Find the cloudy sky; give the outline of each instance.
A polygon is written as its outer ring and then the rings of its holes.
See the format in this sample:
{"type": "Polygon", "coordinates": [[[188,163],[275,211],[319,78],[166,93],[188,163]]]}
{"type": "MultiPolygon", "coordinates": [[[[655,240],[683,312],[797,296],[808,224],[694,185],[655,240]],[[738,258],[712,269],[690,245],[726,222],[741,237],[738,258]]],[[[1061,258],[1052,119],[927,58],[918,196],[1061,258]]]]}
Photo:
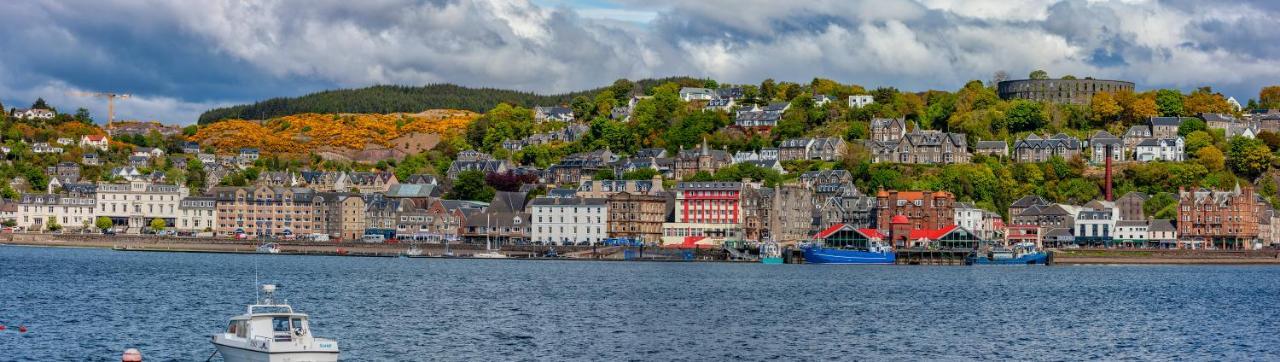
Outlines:
{"type": "Polygon", "coordinates": [[[816,76],[869,86],[893,86],[903,90],[956,89],[969,79],[988,79],[999,69],[1018,77],[1040,67],[1055,76],[1068,74],[1135,81],[1140,89],[1172,87],[1187,90],[1206,85],[1243,101],[1256,96],[1260,86],[1280,83],[1280,32],[1275,31],[1274,19],[1280,18],[1280,2],[1264,0],[1189,1],[917,0],[830,1],[685,0],[427,0],[295,1],[219,0],[0,0],[0,99],[6,107],[24,107],[40,96],[67,112],[83,105],[105,121],[105,101],[67,96],[73,90],[128,92],[136,97],[118,104],[117,118],[157,119],[171,123],[189,123],[210,107],[335,88],[387,84],[417,85],[444,82],[551,93],[602,86],[616,79],[688,75],[755,84],[765,78],[806,82],[816,76]]]}

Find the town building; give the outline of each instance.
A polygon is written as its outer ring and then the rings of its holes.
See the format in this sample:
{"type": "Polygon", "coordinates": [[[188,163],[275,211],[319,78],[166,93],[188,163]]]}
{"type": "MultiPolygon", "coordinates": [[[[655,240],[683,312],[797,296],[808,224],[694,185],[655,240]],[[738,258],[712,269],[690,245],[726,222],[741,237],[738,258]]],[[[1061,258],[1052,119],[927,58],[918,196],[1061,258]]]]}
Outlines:
{"type": "Polygon", "coordinates": [[[742,224],[743,219],[742,200],[745,184],[741,182],[681,182],[676,184],[675,191],[674,221],[663,225],[663,244],[687,244],[705,239],[715,242],[725,240],[739,240],[743,237],[742,224]]]}
{"type": "Polygon", "coordinates": [[[1147,220],[1116,220],[1115,229],[1113,239],[1116,245],[1127,247],[1140,247],[1145,246],[1149,243],[1148,224],[1147,220]]]}
{"type": "Polygon", "coordinates": [[[457,181],[458,177],[462,172],[469,171],[480,171],[485,174],[500,173],[504,173],[515,168],[508,160],[482,160],[466,161],[459,159],[453,161],[446,173],[447,177],[452,181],[457,181]]]}
{"type": "Polygon", "coordinates": [[[883,190],[877,191],[877,220],[881,221],[875,227],[883,232],[887,232],[889,227],[885,222],[898,215],[906,217],[912,230],[931,229],[939,229],[955,224],[955,196],[948,191],[909,191],[883,190]]]}
{"type": "Polygon", "coordinates": [[[1201,242],[1209,246],[1235,249],[1250,248],[1259,233],[1259,206],[1251,187],[1241,188],[1238,184],[1232,191],[1219,191],[1204,189],[1190,191],[1180,188],[1177,227],[1177,232],[1180,239],[1195,242],[1201,242]]]}
{"type": "Polygon", "coordinates": [[[212,232],[216,226],[217,221],[216,206],[216,197],[202,196],[188,196],[180,200],[178,219],[173,228],[178,230],[198,232],[212,232]]]}
{"type": "Polygon", "coordinates": [[[1130,156],[1142,141],[1153,138],[1151,131],[1151,127],[1148,125],[1132,125],[1125,133],[1122,138],[1124,149],[1126,156],[1130,156]]]}
{"type": "Polygon", "coordinates": [[[1169,219],[1154,219],[1150,220],[1147,228],[1148,242],[1163,248],[1188,248],[1192,245],[1182,245],[1177,234],[1177,230],[1173,225],[1169,219]]]}
{"type": "Polygon", "coordinates": [[[189,191],[185,186],[154,183],[143,179],[124,183],[99,182],[97,186],[97,216],[104,216],[110,219],[114,225],[126,228],[127,233],[139,233],[150,226],[154,219],[164,220],[166,227],[175,227],[180,214],[179,207],[182,200],[189,196],[189,191]]]}
{"type": "Polygon", "coordinates": [[[1007,157],[1009,154],[1009,145],[1004,141],[1000,141],[979,141],[975,143],[974,149],[974,153],[994,157],[1007,157]]]}
{"type": "Polygon", "coordinates": [[[462,237],[469,243],[485,244],[488,246],[515,245],[527,242],[530,237],[531,216],[526,209],[526,192],[512,192],[498,191],[487,208],[482,213],[472,214],[466,217],[464,230],[462,237]]]}
{"type": "Polygon", "coordinates": [[[847,145],[843,139],[839,137],[820,137],[818,138],[803,138],[789,139],[782,142],[778,149],[779,150],[777,161],[810,160],[835,161],[843,159],[846,152],[847,145]]]}
{"type": "Polygon", "coordinates": [[[1120,213],[1120,220],[1146,220],[1143,209],[1146,201],[1150,198],[1147,194],[1135,191],[1132,191],[1115,200],[1115,204],[1120,213]]]}
{"type": "Polygon", "coordinates": [[[323,220],[317,221],[314,216],[318,208],[313,199],[316,193],[310,189],[300,188],[258,186],[256,187],[214,187],[211,194],[216,198],[216,207],[217,225],[214,229],[216,234],[224,236],[242,234],[258,237],[282,237],[290,235],[304,235],[325,232],[323,220]]]}
{"type": "Polygon", "coordinates": [[[29,120],[46,120],[53,119],[56,115],[52,110],[41,108],[33,108],[31,109],[14,109],[10,112],[10,116],[16,119],[29,120]]]}
{"type": "Polygon", "coordinates": [[[674,169],[675,177],[679,179],[690,177],[700,172],[714,173],[725,166],[732,164],[732,158],[727,151],[721,150],[710,149],[704,137],[701,147],[693,150],[687,150],[681,149],[674,160],[674,169]]]}
{"type": "Polygon", "coordinates": [[[607,195],[608,226],[606,235],[610,238],[623,238],[642,241],[647,244],[656,244],[661,242],[663,223],[667,221],[667,200],[666,193],[661,191],[653,192],[623,191],[607,195]]]}
{"type": "Polygon", "coordinates": [[[534,119],[535,123],[540,123],[556,121],[561,122],[572,122],[574,119],[573,111],[566,107],[552,106],[536,106],[534,109],[534,119]]]}
{"type": "Polygon", "coordinates": [[[1184,160],[1185,146],[1184,141],[1182,137],[1174,138],[1153,138],[1144,140],[1137,144],[1135,151],[1135,160],[1143,162],[1156,161],[1165,161],[1180,162],[1184,160]]]}
{"type": "Polygon", "coordinates": [[[1032,134],[1023,139],[1014,142],[1014,160],[1018,162],[1030,162],[1035,163],[1048,161],[1054,157],[1059,157],[1065,160],[1069,160],[1079,155],[1082,149],[1080,139],[1060,133],[1055,135],[1043,137],[1032,134]]]}
{"type": "Polygon", "coordinates": [[[1102,208],[1098,209],[1086,208],[1078,211],[1077,216],[1074,221],[1075,237],[1075,242],[1079,244],[1103,246],[1111,246],[1115,236],[1116,223],[1120,219],[1117,210],[1110,208],[1102,208]]]}
{"type": "Polygon", "coordinates": [[[347,174],[343,172],[321,171],[302,171],[299,175],[302,182],[302,186],[309,188],[317,192],[349,192],[353,187],[347,174]]]}
{"type": "Polygon", "coordinates": [[[95,205],[95,197],[91,195],[70,193],[66,194],[22,194],[19,200],[16,220],[18,225],[28,230],[49,230],[53,227],[75,230],[87,229],[94,227],[95,205]]]}
{"type": "Polygon", "coordinates": [[[85,135],[81,137],[80,144],[81,147],[92,148],[102,151],[108,150],[109,144],[109,138],[104,135],[85,135]]]}
{"type": "Polygon", "coordinates": [[[537,244],[548,245],[595,245],[601,243],[608,237],[606,232],[608,223],[607,200],[602,198],[585,198],[577,197],[563,198],[539,197],[531,201],[529,207],[533,225],[531,241],[537,244]]]}
{"type": "Polygon", "coordinates": [[[1186,120],[1181,117],[1152,117],[1150,120],[1150,124],[1153,138],[1171,138],[1178,137],[1178,129],[1182,123],[1186,120]]]}
{"type": "Polygon", "coordinates": [[[396,176],[390,172],[380,171],[378,172],[353,172],[349,174],[352,187],[356,188],[361,194],[384,193],[392,186],[398,184],[396,176]]]}
{"type": "Polygon", "coordinates": [[[871,120],[869,127],[870,131],[871,141],[882,142],[891,142],[899,140],[906,134],[907,130],[905,119],[901,118],[875,118],[871,120]]]}
{"type": "Polygon", "coordinates": [[[1111,156],[1112,162],[1123,162],[1125,158],[1124,144],[1122,140],[1104,130],[1098,130],[1090,139],[1091,155],[1090,162],[1096,165],[1105,164],[1108,154],[1111,156]]]}
{"type": "Polygon", "coordinates": [[[850,109],[854,109],[861,108],[874,103],[874,97],[870,95],[849,95],[847,102],[850,109]]]}
{"type": "Polygon", "coordinates": [[[971,155],[968,150],[965,135],[957,133],[950,133],[933,130],[921,130],[917,128],[895,141],[869,141],[868,145],[871,150],[874,162],[883,162],[913,164],[966,164],[970,162],[971,155]]]}

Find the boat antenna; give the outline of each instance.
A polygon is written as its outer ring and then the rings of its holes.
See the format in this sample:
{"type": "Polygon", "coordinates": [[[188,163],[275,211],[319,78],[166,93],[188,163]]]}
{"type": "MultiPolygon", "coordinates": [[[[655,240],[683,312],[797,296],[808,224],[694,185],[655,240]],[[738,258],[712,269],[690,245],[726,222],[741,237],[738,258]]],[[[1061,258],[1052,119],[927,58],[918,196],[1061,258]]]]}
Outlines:
{"type": "Polygon", "coordinates": [[[254,262],[253,261],[254,269],[254,280],[253,287],[255,295],[254,304],[259,303],[260,299],[259,288],[259,280],[258,261],[258,257],[256,254],[253,258],[254,262]]]}

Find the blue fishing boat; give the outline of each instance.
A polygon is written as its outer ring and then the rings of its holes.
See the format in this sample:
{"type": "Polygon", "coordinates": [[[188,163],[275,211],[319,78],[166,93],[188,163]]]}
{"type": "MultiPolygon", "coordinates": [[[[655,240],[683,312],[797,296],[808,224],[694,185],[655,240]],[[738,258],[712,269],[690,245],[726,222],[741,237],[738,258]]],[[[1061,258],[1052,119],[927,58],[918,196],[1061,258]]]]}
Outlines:
{"type": "Polygon", "coordinates": [[[1048,261],[1048,253],[1037,249],[1034,243],[1025,242],[1013,246],[1012,248],[1000,247],[993,248],[985,253],[973,252],[966,259],[966,264],[973,265],[1046,265],[1048,261]]]}
{"type": "Polygon", "coordinates": [[[896,255],[889,246],[880,241],[880,233],[872,229],[858,229],[845,224],[838,224],[816,234],[813,241],[802,246],[803,253],[805,262],[809,264],[895,264],[896,255]]]}

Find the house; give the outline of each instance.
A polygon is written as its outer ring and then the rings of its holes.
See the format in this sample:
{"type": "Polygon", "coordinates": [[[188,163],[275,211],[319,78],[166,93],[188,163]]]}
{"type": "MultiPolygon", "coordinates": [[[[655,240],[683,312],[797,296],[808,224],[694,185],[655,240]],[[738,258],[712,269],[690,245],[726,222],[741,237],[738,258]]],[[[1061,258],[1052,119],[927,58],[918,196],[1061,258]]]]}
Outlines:
{"type": "Polygon", "coordinates": [[[101,164],[101,162],[98,154],[93,152],[87,152],[82,155],[81,164],[88,166],[97,166],[101,164]]]}
{"type": "Polygon", "coordinates": [[[31,150],[34,153],[38,154],[59,153],[63,153],[63,148],[50,146],[50,144],[46,142],[37,142],[32,145],[31,150]]]}
{"type": "Polygon", "coordinates": [[[302,171],[299,175],[302,182],[302,186],[315,190],[317,192],[347,192],[351,190],[352,186],[348,174],[343,172],[330,172],[302,171]]]}
{"type": "Polygon", "coordinates": [[[1074,235],[1076,244],[1103,246],[1110,246],[1115,238],[1116,225],[1119,220],[1119,213],[1113,208],[1084,208],[1079,210],[1074,221],[1074,235]]]}
{"type": "Polygon", "coordinates": [[[150,158],[159,158],[164,156],[165,152],[162,148],[154,147],[141,147],[136,149],[133,153],[133,155],[150,158]]]}
{"type": "Polygon", "coordinates": [[[1023,139],[1014,142],[1014,160],[1018,162],[1045,162],[1055,157],[1060,157],[1065,160],[1069,160],[1081,154],[1081,142],[1076,138],[1060,133],[1050,137],[1041,137],[1032,133],[1023,139]]]}
{"type": "Polygon", "coordinates": [[[167,158],[168,164],[173,166],[175,168],[183,170],[187,170],[189,158],[185,155],[172,155],[167,158]]]}
{"type": "Polygon", "coordinates": [[[1008,211],[1008,215],[1011,221],[1017,219],[1023,211],[1034,206],[1035,207],[1045,206],[1050,204],[1047,200],[1037,195],[1026,195],[1010,204],[1008,211]]]}
{"type": "Polygon", "coordinates": [[[1009,148],[1007,142],[1003,141],[979,141],[975,143],[974,149],[974,153],[979,154],[996,157],[1007,157],[1009,148]]]}
{"type": "Polygon", "coordinates": [[[1150,121],[1152,137],[1161,138],[1172,138],[1178,136],[1178,129],[1184,120],[1182,117],[1152,117],[1150,121]]]}
{"type": "Polygon", "coordinates": [[[892,141],[867,141],[873,157],[873,162],[892,162],[910,164],[966,164],[970,162],[971,155],[968,150],[965,135],[958,133],[950,133],[933,130],[923,130],[917,129],[906,134],[900,139],[892,141]]]}
{"type": "Polygon", "coordinates": [[[849,95],[847,102],[850,109],[854,109],[861,108],[867,105],[874,103],[874,97],[870,95],[849,95]]]}
{"type": "Polygon", "coordinates": [[[509,161],[503,160],[486,160],[472,161],[455,160],[451,164],[446,174],[449,179],[456,182],[460,173],[467,171],[476,170],[486,174],[495,173],[504,173],[515,168],[509,161]]]}
{"type": "Polygon", "coordinates": [[[60,162],[53,166],[47,167],[46,172],[47,176],[49,176],[51,182],[56,180],[59,184],[74,183],[79,181],[81,174],[81,167],[79,164],[72,162],[60,162]]]}
{"type": "Polygon", "coordinates": [[[731,98],[717,98],[706,101],[707,103],[703,108],[704,111],[728,111],[737,105],[736,100],[731,98]]]}
{"type": "Polygon", "coordinates": [[[617,193],[626,192],[636,195],[656,195],[665,192],[663,187],[661,178],[656,175],[651,179],[645,180],[594,180],[589,176],[584,176],[574,193],[575,196],[587,198],[607,198],[617,193]]]}
{"type": "Polygon", "coordinates": [[[824,94],[817,94],[812,97],[814,107],[822,107],[835,100],[835,98],[831,96],[824,94]]]}
{"type": "Polygon", "coordinates": [[[474,150],[465,150],[458,153],[455,158],[456,161],[473,161],[494,160],[493,156],[486,153],[481,152],[474,150]]]}
{"type": "Polygon", "coordinates": [[[260,158],[260,150],[257,148],[241,148],[238,155],[237,160],[239,164],[244,165],[254,164],[253,163],[260,158]]]}
{"type": "Polygon", "coordinates": [[[393,185],[398,184],[398,180],[394,174],[390,172],[351,172],[349,176],[352,186],[358,189],[361,194],[384,193],[393,185]]]}
{"type": "Polygon", "coordinates": [[[130,181],[139,180],[143,178],[143,176],[137,167],[131,166],[127,166],[123,167],[119,167],[115,168],[110,172],[110,176],[119,178],[130,181]]]}
{"type": "Polygon", "coordinates": [[[702,144],[698,149],[688,150],[680,149],[674,161],[674,176],[681,179],[692,176],[700,172],[714,173],[721,168],[732,164],[732,158],[727,151],[710,149],[705,138],[702,144]]]}
{"type": "Polygon", "coordinates": [[[497,247],[504,245],[512,245],[524,243],[530,236],[531,216],[526,210],[526,193],[500,191],[495,194],[489,206],[482,213],[470,215],[466,217],[464,230],[462,236],[468,243],[487,244],[497,247]]]}
{"type": "Polygon", "coordinates": [[[900,140],[906,133],[906,124],[904,118],[874,118],[870,123],[870,140],[880,142],[890,142],[900,140]]]}
{"type": "Polygon", "coordinates": [[[1174,138],[1157,138],[1147,139],[1139,143],[1135,150],[1135,159],[1142,162],[1155,161],[1169,161],[1180,162],[1184,160],[1184,149],[1185,145],[1182,137],[1174,138]]]}
{"type": "Polygon", "coordinates": [[[146,168],[150,166],[151,158],[144,156],[134,155],[130,155],[127,160],[130,166],[138,168],[146,168]]]}
{"type": "Polygon", "coordinates": [[[577,184],[583,176],[589,176],[600,170],[613,170],[612,163],[617,161],[617,156],[606,148],[587,152],[582,152],[566,156],[558,163],[547,168],[545,175],[547,183],[568,184],[577,184]]]}
{"type": "Polygon", "coordinates": [[[779,148],[778,161],[805,160],[812,160],[835,161],[843,159],[847,146],[844,140],[839,137],[827,137],[823,138],[804,138],[790,139],[783,141],[779,148]]]}
{"type": "Polygon", "coordinates": [[[258,182],[260,184],[273,187],[295,187],[300,186],[302,182],[296,174],[286,171],[269,171],[267,172],[263,172],[259,175],[258,182]]]}
{"type": "Polygon", "coordinates": [[[97,149],[101,151],[106,151],[109,146],[109,138],[104,135],[83,135],[80,140],[80,146],[83,147],[93,148],[97,149]]]}
{"type": "Polygon", "coordinates": [[[183,153],[188,154],[199,154],[201,151],[201,147],[199,143],[190,141],[182,142],[181,148],[183,153]]]}
{"type": "Polygon", "coordinates": [[[1148,227],[1148,222],[1145,220],[1126,220],[1122,219],[1115,222],[1115,231],[1113,239],[1115,243],[1119,245],[1132,247],[1137,246],[1144,246],[1149,242],[1148,227]]]}
{"type": "Polygon", "coordinates": [[[744,89],[741,87],[727,87],[725,88],[720,88],[716,90],[716,98],[723,99],[737,100],[744,98],[744,89]]]}
{"type": "Polygon", "coordinates": [[[46,120],[53,119],[56,115],[52,110],[41,108],[34,108],[32,109],[15,109],[10,112],[10,116],[17,119],[30,120],[46,120]]]}
{"type": "Polygon", "coordinates": [[[1125,153],[1123,147],[1123,141],[1108,132],[1104,130],[1099,130],[1091,137],[1089,141],[1092,153],[1090,160],[1093,164],[1098,165],[1105,164],[1109,153],[1113,162],[1123,162],[1125,159],[1125,153]]]}
{"type": "Polygon", "coordinates": [[[1133,125],[1125,133],[1122,138],[1124,146],[1124,152],[1128,155],[1133,153],[1139,143],[1147,139],[1153,138],[1150,126],[1148,125],[1133,125]]]}
{"type": "Polygon", "coordinates": [[[426,174],[413,174],[401,181],[400,184],[408,184],[431,185],[440,185],[437,179],[434,175],[426,174]]]}
{"type": "Polygon", "coordinates": [[[1205,122],[1207,128],[1212,129],[1221,129],[1225,130],[1231,126],[1241,122],[1233,116],[1229,114],[1219,113],[1200,113],[1197,117],[1205,122]]]}
{"type": "Polygon", "coordinates": [[[211,165],[217,164],[217,155],[210,153],[198,153],[196,157],[199,161],[207,167],[211,165]]]}
{"type": "Polygon", "coordinates": [[[574,119],[573,111],[566,107],[552,106],[536,106],[534,109],[534,119],[535,123],[541,123],[553,121],[566,122],[572,122],[574,119]]]}
{"type": "Polygon", "coordinates": [[[75,140],[65,137],[61,137],[56,140],[57,145],[58,144],[64,146],[69,146],[74,144],[75,140]]]}
{"type": "Polygon", "coordinates": [[[768,131],[777,126],[781,118],[781,113],[770,112],[755,110],[757,111],[739,111],[735,117],[734,124],[737,127],[747,129],[754,129],[764,131],[768,131]]]}
{"type": "Polygon", "coordinates": [[[716,91],[712,89],[704,88],[684,87],[679,90],[679,95],[682,100],[686,102],[697,100],[710,100],[717,97],[716,91]]]}
{"type": "Polygon", "coordinates": [[[1260,130],[1258,125],[1254,123],[1238,123],[1229,125],[1224,131],[1224,134],[1226,138],[1242,137],[1251,139],[1256,138],[1260,130]]]}
{"type": "Polygon", "coordinates": [[[435,185],[427,184],[414,184],[398,183],[389,187],[385,193],[386,197],[396,199],[401,199],[405,198],[414,199],[427,199],[433,197],[441,197],[441,189],[435,185]]]}
{"type": "Polygon", "coordinates": [[[1149,222],[1147,229],[1148,237],[1148,242],[1164,248],[1185,248],[1179,243],[1179,239],[1177,234],[1177,230],[1168,219],[1154,219],[1149,222]]]}

